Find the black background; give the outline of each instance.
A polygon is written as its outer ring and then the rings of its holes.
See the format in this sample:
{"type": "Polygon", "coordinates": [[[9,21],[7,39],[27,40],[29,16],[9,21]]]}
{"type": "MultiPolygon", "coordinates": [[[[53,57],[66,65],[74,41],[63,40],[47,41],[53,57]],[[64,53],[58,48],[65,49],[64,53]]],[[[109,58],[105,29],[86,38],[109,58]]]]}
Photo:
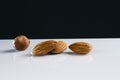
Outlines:
{"type": "Polygon", "coordinates": [[[118,2],[99,2],[91,2],[85,1],[87,2],[73,1],[58,1],[54,2],[50,1],[40,1],[27,0],[23,1],[4,1],[0,2],[0,39],[3,39],[14,38],[18,35],[22,35],[21,34],[25,35],[30,38],[118,38],[120,37],[120,33],[119,29],[120,25],[120,19],[119,6],[118,2]]]}

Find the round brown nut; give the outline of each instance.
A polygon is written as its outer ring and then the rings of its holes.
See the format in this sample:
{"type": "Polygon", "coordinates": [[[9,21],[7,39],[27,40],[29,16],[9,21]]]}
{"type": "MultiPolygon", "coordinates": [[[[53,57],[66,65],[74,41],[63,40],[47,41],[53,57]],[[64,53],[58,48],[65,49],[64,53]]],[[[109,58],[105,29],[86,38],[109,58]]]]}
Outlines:
{"type": "Polygon", "coordinates": [[[24,35],[20,35],[16,37],[14,41],[14,45],[17,51],[18,50],[23,50],[27,49],[30,43],[30,40],[24,35]]]}
{"type": "Polygon", "coordinates": [[[67,44],[63,41],[58,41],[55,46],[55,49],[52,50],[51,53],[56,54],[57,54],[61,53],[67,49],[67,44]]]}
{"type": "Polygon", "coordinates": [[[72,44],[68,47],[74,52],[80,54],[85,54],[89,53],[92,49],[92,45],[86,42],[77,42],[72,44]]]}
{"type": "Polygon", "coordinates": [[[47,40],[49,41],[45,41],[37,44],[33,49],[32,54],[36,56],[41,56],[46,54],[53,50],[55,47],[56,41],[52,40],[47,40]]]}

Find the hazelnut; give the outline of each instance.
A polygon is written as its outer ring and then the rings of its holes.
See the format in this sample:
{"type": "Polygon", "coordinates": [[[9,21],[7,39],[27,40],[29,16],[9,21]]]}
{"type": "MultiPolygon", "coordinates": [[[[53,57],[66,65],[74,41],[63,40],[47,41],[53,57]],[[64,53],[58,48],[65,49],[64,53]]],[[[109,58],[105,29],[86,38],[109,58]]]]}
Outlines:
{"type": "Polygon", "coordinates": [[[14,45],[17,51],[18,50],[23,50],[27,49],[30,43],[30,40],[24,35],[20,35],[16,37],[14,41],[14,45]]]}

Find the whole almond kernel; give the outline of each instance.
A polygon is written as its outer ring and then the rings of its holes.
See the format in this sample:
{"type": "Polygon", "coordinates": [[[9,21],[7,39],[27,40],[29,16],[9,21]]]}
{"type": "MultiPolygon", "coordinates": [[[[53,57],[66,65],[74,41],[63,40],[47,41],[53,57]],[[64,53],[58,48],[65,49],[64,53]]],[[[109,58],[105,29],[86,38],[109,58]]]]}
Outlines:
{"type": "Polygon", "coordinates": [[[77,42],[72,44],[68,47],[74,52],[80,54],[88,54],[92,49],[92,45],[90,43],[84,42],[77,42]]]}
{"type": "Polygon", "coordinates": [[[23,50],[27,49],[30,43],[30,40],[24,35],[20,35],[16,37],[14,41],[14,46],[16,49],[17,50],[23,50]]]}
{"type": "Polygon", "coordinates": [[[51,52],[51,53],[56,54],[62,53],[63,52],[67,49],[67,45],[66,42],[62,41],[58,41],[55,46],[55,47],[51,52]]]}
{"type": "Polygon", "coordinates": [[[32,54],[35,56],[41,56],[46,54],[53,50],[55,47],[56,41],[52,40],[47,40],[49,41],[44,41],[40,43],[37,44],[33,49],[32,54]]]}

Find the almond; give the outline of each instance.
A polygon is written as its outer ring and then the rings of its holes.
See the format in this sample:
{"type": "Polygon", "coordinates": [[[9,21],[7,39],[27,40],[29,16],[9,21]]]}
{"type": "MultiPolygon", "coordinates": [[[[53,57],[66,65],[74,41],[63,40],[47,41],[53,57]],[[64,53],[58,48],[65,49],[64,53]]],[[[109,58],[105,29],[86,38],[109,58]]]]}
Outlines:
{"type": "Polygon", "coordinates": [[[47,40],[49,41],[46,41],[39,43],[33,48],[33,53],[32,51],[33,55],[37,56],[41,56],[46,54],[53,50],[55,47],[56,41],[52,40],[47,40]]]}
{"type": "Polygon", "coordinates": [[[66,42],[62,41],[58,41],[55,46],[55,49],[52,50],[51,53],[56,54],[57,54],[61,53],[67,49],[67,45],[66,42]]]}
{"type": "Polygon", "coordinates": [[[86,42],[77,42],[72,44],[68,47],[74,52],[80,54],[85,54],[89,53],[92,49],[92,48],[91,44],[90,44],[86,42]]]}

